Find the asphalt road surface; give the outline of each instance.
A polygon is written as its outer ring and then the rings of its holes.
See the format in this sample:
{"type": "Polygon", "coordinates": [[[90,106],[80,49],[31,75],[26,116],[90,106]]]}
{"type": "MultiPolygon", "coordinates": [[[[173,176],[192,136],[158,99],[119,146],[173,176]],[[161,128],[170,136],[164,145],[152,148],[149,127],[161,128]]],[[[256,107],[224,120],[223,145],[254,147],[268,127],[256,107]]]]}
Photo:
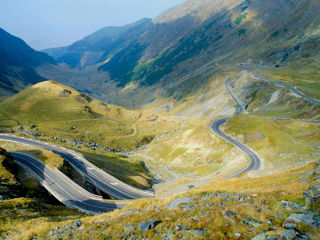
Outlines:
{"type": "Polygon", "coordinates": [[[234,101],[237,105],[237,113],[236,113],[237,115],[241,114],[244,110],[244,109],[240,102],[234,95],[231,90],[229,86],[229,81],[230,83],[231,78],[228,78],[224,83],[226,88],[229,93],[229,94],[234,101]]]}
{"type": "Polygon", "coordinates": [[[61,147],[53,145],[49,143],[39,141],[31,139],[23,138],[4,134],[0,134],[0,140],[4,140],[13,141],[22,144],[26,144],[45,149],[50,150],[60,155],[67,161],[81,174],[86,176],[92,183],[95,186],[101,191],[110,195],[117,199],[134,199],[149,198],[154,197],[154,193],[150,191],[141,190],[124,183],[111,175],[107,173],[96,167],[79,154],[71,150],[61,147]]]}
{"type": "Polygon", "coordinates": [[[272,83],[274,84],[288,89],[302,98],[309,101],[310,102],[316,105],[320,105],[320,100],[315,99],[308,96],[302,93],[295,88],[288,85],[282,82],[277,81],[273,81],[263,76],[259,76],[254,74],[251,72],[249,72],[250,75],[253,79],[260,80],[272,83]]]}
{"type": "MultiPolygon", "coordinates": [[[[250,162],[248,166],[229,175],[224,178],[233,178],[238,176],[248,171],[253,170],[259,170],[261,166],[261,160],[259,156],[252,150],[248,147],[227,135],[221,131],[221,127],[224,123],[230,119],[232,119],[230,117],[226,118],[218,119],[210,124],[210,129],[211,131],[232,144],[237,147],[245,153],[249,158],[250,162]]],[[[229,87],[229,81],[231,80],[230,78],[225,81],[225,86],[229,93],[231,97],[237,105],[237,110],[236,114],[238,115],[242,113],[244,110],[241,104],[238,99],[234,96],[230,88],[229,87]]]]}
{"type": "MultiPolygon", "coordinates": [[[[248,156],[250,160],[250,164],[246,167],[238,171],[227,176],[226,178],[233,178],[238,176],[248,171],[253,170],[259,170],[261,166],[261,160],[259,156],[251,149],[234,139],[227,135],[221,131],[221,126],[231,118],[224,118],[215,121],[211,123],[210,127],[211,131],[240,149],[248,156]]],[[[320,104],[320,101],[307,96],[301,93],[294,88],[280,82],[276,82],[269,80],[265,78],[261,78],[254,75],[250,72],[252,78],[270,82],[282,87],[284,87],[290,90],[302,98],[307,100],[315,104],[320,104]]],[[[237,105],[237,110],[236,115],[241,114],[244,110],[240,102],[234,95],[229,86],[230,78],[224,83],[227,90],[231,97],[237,105]]],[[[318,123],[319,125],[320,121],[318,120],[297,119],[303,122],[318,123]]],[[[288,118],[274,118],[277,120],[293,120],[288,118]]]]}
{"type": "Polygon", "coordinates": [[[239,148],[241,150],[249,157],[250,163],[248,166],[242,169],[227,176],[226,178],[233,178],[238,176],[248,171],[253,170],[259,170],[261,166],[261,160],[257,154],[252,150],[246,146],[234,139],[227,135],[221,131],[221,127],[224,123],[230,119],[231,118],[225,118],[214,121],[210,126],[210,129],[216,134],[227,141],[231,143],[235,146],[239,148]]]}
{"type": "Polygon", "coordinates": [[[126,203],[108,202],[104,201],[101,197],[94,195],[88,192],[75,183],[57,170],[53,170],[47,167],[40,161],[30,156],[21,153],[11,152],[16,162],[23,167],[29,169],[40,181],[43,186],[56,198],[65,205],[71,208],[75,208],[81,211],[88,213],[95,214],[99,214],[117,209],[120,209],[127,205],[126,203]]]}

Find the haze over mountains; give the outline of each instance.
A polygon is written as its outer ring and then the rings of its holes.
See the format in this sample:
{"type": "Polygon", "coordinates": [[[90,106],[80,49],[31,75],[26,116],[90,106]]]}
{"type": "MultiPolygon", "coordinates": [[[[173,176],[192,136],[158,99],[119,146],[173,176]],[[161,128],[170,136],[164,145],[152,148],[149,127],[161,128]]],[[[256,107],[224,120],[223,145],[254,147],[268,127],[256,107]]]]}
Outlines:
{"type": "Polygon", "coordinates": [[[136,107],[154,101],[150,94],[178,98],[184,98],[195,89],[188,86],[201,86],[222,66],[236,66],[242,63],[260,64],[270,68],[283,66],[287,67],[299,61],[312,62],[319,52],[319,18],[311,17],[320,14],[320,7],[318,1],[313,0],[295,1],[288,0],[280,1],[271,0],[267,1],[257,0],[203,1],[188,0],[182,4],[165,12],[153,20],[145,19],[123,27],[106,27],[67,47],[44,50],[58,62],[68,64],[74,71],[65,66],[49,66],[55,64],[51,58],[44,69],[37,63],[37,72],[43,79],[52,79],[70,86],[104,96],[104,99],[130,107],[136,107]],[[121,99],[129,95],[135,99],[135,104],[121,103],[121,99]],[[90,72],[90,80],[82,78],[83,72],[90,72]],[[121,92],[120,90],[129,84],[135,84],[121,92]]]}
{"type": "Polygon", "coordinates": [[[292,62],[303,59],[307,61],[318,55],[319,43],[319,18],[314,18],[320,11],[319,3],[313,0],[301,1],[297,2],[288,0],[284,1],[264,1],[260,0],[250,1],[197,1],[190,0],[164,13],[152,21],[145,20],[117,30],[122,32],[121,37],[115,32],[114,37],[111,30],[107,28],[91,35],[67,48],[66,52],[56,60],[70,64],[68,65],[81,67],[100,62],[98,69],[109,73],[111,82],[115,82],[118,87],[123,87],[132,82],[151,89],[154,84],[159,85],[164,88],[167,95],[184,96],[186,87],[180,87],[186,84],[194,84],[193,79],[201,86],[201,81],[206,81],[212,72],[222,65],[235,65],[246,62],[258,63],[271,67],[287,66],[292,62]],[[110,40],[98,42],[103,38],[110,39],[111,35],[113,39],[111,44],[107,44],[110,40]]]}
{"type": "Polygon", "coordinates": [[[66,63],[72,67],[76,67],[81,68],[103,61],[104,58],[115,49],[116,50],[120,48],[124,47],[127,42],[137,39],[144,32],[150,27],[151,23],[151,19],[143,19],[135,23],[122,27],[106,27],[102,29],[67,47],[49,49],[43,50],[56,59],[57,61],[62,63],[66,63]]]}
{"type": "Polygon", "coordinates": [[[45,53],[39,52],[34,50],[30,47],[22,40],[18,38],[11,35],[4,30],[0,28],[0,80],[0,93],[6,95],[10,95],[19,91],[30,84],[34,84],[41,81],[45,80],[45,78],[40,76],[36,73],[35,68],[44,64],[56,64],[54,60],[50,56],[45,53]]]}
{"type": "Polygon", "coordinates": [[[0,240],[23,239],[157,239],[161,240],[188,239],[318,240],[320,235],[320,6],[319,0],[188,0],[153,19],[143,19],[123,27],[105,27],[68,46],[49,49],[39,52],[32,49],[22,40],[0,29],[0,240]],[[68,208],[100,214],[92,217],[68,208]],[[102,199],[108,199],[107,208],[102,199]],[[138,189],[145,189],[144,194],[138,189]]]}

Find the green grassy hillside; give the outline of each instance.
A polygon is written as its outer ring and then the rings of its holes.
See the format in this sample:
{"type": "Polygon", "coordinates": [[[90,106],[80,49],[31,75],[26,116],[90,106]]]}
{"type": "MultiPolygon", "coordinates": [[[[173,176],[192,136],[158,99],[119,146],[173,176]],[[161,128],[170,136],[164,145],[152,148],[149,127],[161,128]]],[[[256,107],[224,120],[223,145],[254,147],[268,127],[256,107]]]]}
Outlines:
{"type": "MultiPolygon", "coordinates": [[[[0,203],[0,231],[14,239],[165,239],[319,239],[320,233],[319,201],[320,183],[320,125],[298,119],[320,119],[320,107],[269,80],[282,81],[308,95],[320,100],[319,89],[320,11],[319,0],[294,1],[290,0],[188,0],[182,4],[168,11],[152,21],[146,21],[147,29],[135,29],[131,35],[123,28],[107,28],[90,36],[67,49],[65,62],[77,67],[81,58],[87,64],[98,57],[102,62],[83,69],[71,69],[65,66],[45,66],[36,70],[46,76],[117,104],[140,110],[130,110],[101,101],[54,81],[39,83],[0,103],[0,130],[56,143],[76,150],[97,166],[126,182],[140,188],[150,188],[151,184],[156,192],[154,199],[132,201],[126,208],[97,216],[77,216],[61,207],[57,210],[45,205],[35,206],[33,200],[15,199],[0,203]],[[221,130],[251,148],[261,157],[261,169],[247,172],[234,179],[223,179],[227,175],[248,165],[248,157],[239,149],[210,131],[210,122],[225,117],[230,117],[221,130]],[[311,218],[311,223],[286,219],[292,214],[303,214],[302,218],[311,218]],[[238,106],[230,95],[234,95],[243,107],[243,113],[235,115],[238,106]],[[68,219],[57,218],[55,214],[68,215],[68,219]],[[85,49],[94,52],[92,56],[86,56],[85,49]],[[259,74],[267,79],[255,78],[252,74],[259,74]],[[225,87],[226,79],[230,79],[229,86],[225,87]],[[291,118],[285,121],[278,118],[291,118]],[[116,39],[111,46],[112,38],[116,39]],[[8,223],[11,216],[12,224],[8,223]]],[[[1,141],[0,146],[6,146],[8,150],[20,149],[39,158],[49,165],[62,168],[63,160],[48,152],[44,152],[1,141]]],[[[0,177],[13,184],[20,175],[25,180],[27,173],[15,175],[0,167],[0,177]]],[[[38,188],[34,181],[27,185],[38,188]]]]}
{"type": "MultiPolygon", "coordinates": [[[[160,199],[137,200],[124,209],[92,217],[79,218],[76,223],[75,218],[57,222],[48,222],[46,217],[42,222],[31,228],[30,227],[36,220],[17,223],[18,228],[8,228],[7,232],[14,235],[11,239],[28,239],[32,238],[43,239],[54,239],[60,237],[64,239],[71,239],[75,238],[84,239],[168,239],[249,239],[262,234],[279,239],[287,230],[285,226],[286,220],[289,216],[295,213],[317,214],[315,209],[308,205],[304,208],[307,198],[304,192],[311,191],[309,187],[319,183],[315,172],[320,167],[316,163],[311,163],[303,168],[265,177],[223,180],[217,181],[178,196],[160,199]]],[[[317,239],[320,233],[318,229],[303,223],[299,223],[295,231],[301,235],[306,236],[310,239],[317,239]]]]}
{"type": "MultiPolygon", "coordinates": [[[[229,68],[236,70],[239,65],[246,63],[254,69],[268,69],[270,74],[274,71],[275,78],[283,77],[290,69],[297,69],[296,73],[286,75],[295,81],[290,81],[291,85],[317,98],[317,93],[313,88],[318,86],[319,68],[318,64],[320,40],[319,29],[319,18],[313,17],[319,15],[320,7],[316,0],[297,1],[257,0],[244,1],[238,0],[218,0],[214,2],[206,0],[189,0],[174,8],[167,11],[154,19],[152,24],[138,36],[128,38],[126,44],[112,49],[106,47],[106,53],[99,64],[91,66],[100,69],[94,75],[104,72],[110,76],[106,83],[106,78],[97,79],[91,87],[76,77],[72,80],[64,78],[64,73],[51,79],[69,84],[101,94],[117,104],[136,109],[161,97],[183,100],[190,96],[195,94],[199,87],[204,86],[213,75],[223,73],[229,68]],[[314,67],[309,72],[309,65],[314,67]],[[113,86],[108,88],[104,86],[113,86]]],[[[49,71],[41,73],[45,77],[52,76],[49,71]]]]}
{"type": "Polygon", "coordinates": [[[38,135],[50,136],[69,141],[74,142],[74,145],[80,145],[84,142],[88,143],[94,142],[102,146],[118,150],[128,150],[133,149],[148,143],[156,136],[176,127],[177,121],[158,118],[154,118],[135,111],[129,111],[119,107],[104,103],[68,87],[62,85],[51,81],[48,81],[37,84],[2,102],[0,106],[0,127],[6,128],[11,126],[11,128],[19,127],[22,132],[37,132],[38,135]]]}
{"type": "Polygon", "coordinates": [[[56,203],[51,199],[47,193],[43,191],[37,181],[14,162],[12,156],[7,151],[0,147],[0,229],[0,239],[7,238],[11,239],[16,236],[8,233],[15,232],[18,230],[17,225],[30,227],[46,221],[55,222],[61,221],[61,219],[70,219],[82,217],[84,215],[80,213],[61,206],[54,206],[52,202],[56,203]]]}
{"type": "Polygon", "coordinates": [[[271,79],[276,81],[280,81],[292,86],[314,98],[320,99],[320,80],[319,82],[320,76],[320,65],[317,61],[317,58],[315,58],[314,61],[306,61],[296,62],[286,66],[280,68],[269,70],[260,70],[259,72],[267,76],[271,79]]]}
{"type": "MultiPolygon", "coordinates": [[[[136,158],[128,158],[111,152],[116,151],[130,151],[149,144],[153,139],[161,135],[178,129],[180,121],[169,117],[163,117],[146,112],[131,111],[102,102],[68,87],[48,80],[28,88],[16,95],[3,101],[0,105],[0,126],[1,130],[10,132],[59,144],[83,153],[94,164],[124,181],[140,188],[149,188],[152,180],[150,173],[143,162],[136,158]]],[[[50,166],[62,169],[65,163],[59,158],[55,158],[54,154],[36,149],[18,146],[1,142],[0,146],[5,146],[11,151],[23,151],[40,159],[50,166]]]]}
{"type": "Polygon", "coordinates": [[[15,177],[15,175],[17,172],[17,166],[14,162],[12,156],[6,152],[7,151],[2,148],[0,148],[0,189],[1,195],[10,193],[10,186],[16,186],[18,183],[15,177]]]}
{"type": "Polygon", "coordinates": [[[319,124],[301,122],[299,121],[285,121],[262,117],[253,117],[249,115],[239,115],[228,121],[225,127],[225,131],[236,138],[240,141],[248,145],[258,153],[263,160],[262,174],[267,174],[271,172],[281,172],[302,166],[317,159],[319,151],[318,145],[320,144],[320,128],[319,124]]]}

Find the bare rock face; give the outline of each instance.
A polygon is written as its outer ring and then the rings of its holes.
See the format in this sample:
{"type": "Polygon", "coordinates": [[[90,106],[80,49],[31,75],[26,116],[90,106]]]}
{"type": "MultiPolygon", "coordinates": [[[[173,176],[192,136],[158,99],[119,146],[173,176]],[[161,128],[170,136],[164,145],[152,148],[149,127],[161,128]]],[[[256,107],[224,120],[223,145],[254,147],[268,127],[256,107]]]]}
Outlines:
{"type": "Polygon", "coordinates": [[[316,186],[311,186],[305,193],[304,191],[304,196],[307,207],[311,207],[313,205],[317,203],[320,203],[320,185],[314,185],[316,186]]]}
{"type": "Polygon", "coordinates": [[[292,210],[300,212],[303,211],[303,205],[293,202],[289,202],[284,200],[280,202],[280,204],[283,208],[287,210],[291,210],[292,212],[292,210]]]}
{"type": "Polygon", "coordinates": [[[191,206],[190,202],[191,204],[192,200],[190,198],[186,197],[181,197],[179,198],[178,198],[174,200],[166,206],[166,208],[172,210],[176,210],[182,207],[189,206],[191,206]]]}
{"type": "Polygon", "coordinates": [[[93,98],[83,93],[79,93],[81,94],[77,96],[77,100],[78,102],[86,104],[92,102],[93,100],[93,98]]]}
{"type": "Polygon", "coordinates": [[[159,225],[159,223],[160,225],[162,221],[149,221],[145,223],[139,223],[139,230],[142,232],[147,232],[147,231],[152,229],[159,225]]]}
{"type": "Polygon", "coordinates": [[[318,220],[314,213],[304,213],[302,214],[293,214],[288,217],[285,221],[284,226],[287,226],[287,228],[291,228],[292,230],[294,224],[297,225],[302,224],[310,226],[314,228],[316,228],[320,225],[319,224],[318,220]]]}
{"type": "Polygon", "coordinates": [[[316,177],[320,177],[320,159],[319,159],[315,167],[314,173],[316,177]]]}
{"type": "Polygon", "coordinates": [[[60,97],[69,97],[70,96],[72,92],[66,89],[64,89],[57,95],[60,97]]]}

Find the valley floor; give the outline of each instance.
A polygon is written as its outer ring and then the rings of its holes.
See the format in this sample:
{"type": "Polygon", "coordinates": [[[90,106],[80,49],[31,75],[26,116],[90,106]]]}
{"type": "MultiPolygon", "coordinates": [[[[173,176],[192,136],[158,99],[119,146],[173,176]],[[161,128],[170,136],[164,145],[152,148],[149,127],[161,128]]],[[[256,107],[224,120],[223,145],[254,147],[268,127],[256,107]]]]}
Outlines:
{"type": "MultiPolygon", "coordinates": [[[[108,129],[99,129],[110,135],[110,140],[107,147],[101,147],[102,140],[85,146],[86,139],[74,142],[62,140],[73,134],[82,135],[81,131],[88,126],[94,130],[98,125],[86,125],[70,119],[66,128],[52,122],[45,126],[40,121],[33,127],[34,120],[21,128],[22,113],[16,120],[7,107],[4,113],[8,120],[2,120],[2,129],[23,136],[30,137],[60,144],[78,151],[95,165],[124,181],[139,188],[147,188],[152,185],[156,195],[156,199],[146,200],[135,200],[126,208],[102,215],[82,218],[78,213],[68,212],[65,220],[52,221],[41,209],[39,215],[29,218],[33,195],[29,196],[25,199],[5,200],[0,201],[6,211],[2,217],[2,223],[6,222],[15,211],[22,211],[21,215],[13,220],[20,229],[14,229],[6,224],[1,229],[4,239],[55,239],[59,237],[63,239],[120,239],[124,238],[173,239],[181,238],[202,239],[214,238],[235,239],[247,239],[258,235],[257,239],[263,239],[270,235],[279,240],[290,234],[302,239],[317,239],[320,224],[318,203],[319,167],[320,125],[318,121],[320,109],[316,104],[308,104],[306,99],[291,92],[290,88],[280,87],[270,82],[252,77],[248,71],[232,72],[225,76],[214,78],[205,91],[201,88],[196,95],[180,104],[174,104],[166,102],[156,102],[142,110],[144,114],[111,108],[109,117],[117,118],[116,111],[121,111],[122,122],[115,122],[116,126],[120,126],[119,132],[110,133],[108,129]],[[229,137],[241,145],[250,148],[259,159],[258,165],[242,172],[252,162],[241,148],[234,147],[230,142],[229,137]],[[220,126],[221,131],[229,136],[222,137],[209,130],[212,122],[226,118],[230,119],[220,126]],[[143,136],[150,136],[149,131],[158,127],[151,140],[145,139],[141,145],[137,144],[143,136]],[[60,136],[55,138],[48,128],[59,128],[60,136]],[[126,148],[116,152],[112,147],[120,147],[124,139],[126,148]],[[39,224],[35,228],[29,229],[30,225],[35,223],[39,224]],[[8,210],[8,204],[14,207],[8,210]]],[[[52,168],[59,168],[80,185],[96,193],[96,189],[86,180],[73,174],[74,170],[65,164],[64,160],[53,152],[3,141],[0,146],[10,151],[22,151],[39,159],[52,168]]],[[[93,111],[88,113],[94,118],[92,112],[100,112],[101,103],[90,100],[93,111]]],[[[83,103],[76,100],[74,105],[81,108],[83,103]]],[[[58,95],[65,87],[58,86],[58,95]]],[[[57,94],[53,93],[52,98],[56,100],[57,94]]],[[[78,93],[68,90],[77,96],[78,93]]]]}

